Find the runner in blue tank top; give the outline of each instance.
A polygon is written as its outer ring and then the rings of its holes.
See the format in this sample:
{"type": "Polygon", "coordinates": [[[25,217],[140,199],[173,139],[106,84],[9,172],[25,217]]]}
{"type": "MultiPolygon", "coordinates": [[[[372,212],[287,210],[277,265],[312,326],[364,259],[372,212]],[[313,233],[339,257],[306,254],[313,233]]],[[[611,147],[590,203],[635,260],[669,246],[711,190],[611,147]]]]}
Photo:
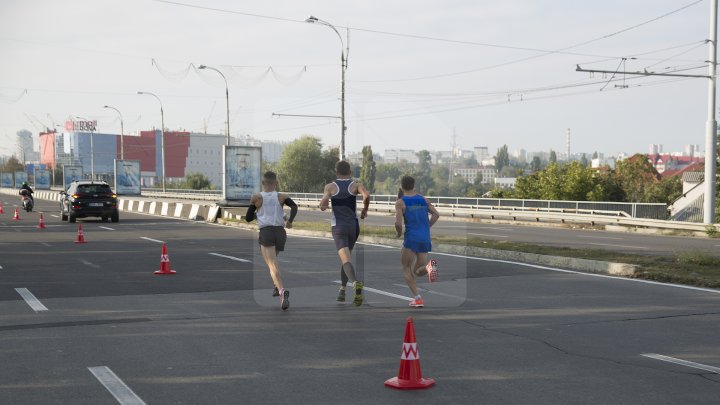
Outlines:
{"type": "Polygon", "coordinates": [[[437,261],[428,259],[428,254],[432,249],[430,228],[439,218],[439,213],[427,198],[415,192],[415,179],[410,176],[404,176],[401,180],[401,192],[396,203],[396,217],[395,228],[399,238],[403,233],[403,224],[405,227],[403,247],[401,251],[401,261],[405,280],[415,298],[408,304],[413,307],[423,307],[424,303],[416,285],[415,277],[427,275],[430,282],[437,280],[437,261]]]}
{"type": "Polygon", "coordinates": [[[357,193],[363,194],[363,208],[361,212],[361,219],[366,218],[370,199],[370,194],[362,184],[351,179],[351,167],[347,161],[339,161],[336,165],[336,171],[337,179],[324,187],[324,194],[320,203],[320,209],[325,212],[332,201],[332,216],[331,221],[333,237],[341,263],[341,285],[337,301],[345,302],[345,290],[348,280],[353,283],[354,295],[354,304],[358,306],[362,305],[363,298],[362,293],[363,283],[356,279],[355,270],[351,260],[352,251],[360,231],[356,212],[357,193]]]}

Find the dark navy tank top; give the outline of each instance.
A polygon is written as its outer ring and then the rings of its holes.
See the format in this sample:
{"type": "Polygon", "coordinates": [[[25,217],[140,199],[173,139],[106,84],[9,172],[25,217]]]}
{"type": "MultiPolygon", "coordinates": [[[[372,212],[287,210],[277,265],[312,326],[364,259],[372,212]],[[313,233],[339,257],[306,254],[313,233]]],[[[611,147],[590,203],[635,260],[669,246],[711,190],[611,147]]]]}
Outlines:
{"type": "Polygon", "coordinates": [[[351,187],[354,182],[352,179],[336,179],[334,182],[338,189],[337,193],[331,196],[332,210],[333,215],[331,221],[331,226],[355,226],[357,215],[356,216],[357,195],[350,192],[351,187]]]}

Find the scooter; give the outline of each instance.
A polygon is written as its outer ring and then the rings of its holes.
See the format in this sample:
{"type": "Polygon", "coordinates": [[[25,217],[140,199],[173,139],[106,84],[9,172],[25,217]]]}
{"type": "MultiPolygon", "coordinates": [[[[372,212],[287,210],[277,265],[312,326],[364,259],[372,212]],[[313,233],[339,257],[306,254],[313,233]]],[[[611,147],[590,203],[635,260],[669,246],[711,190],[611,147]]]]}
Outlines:
{"type": "Polygon", "coordinates": [[[31,212],[33,208],[33,201],[30,197],[29,192],[28,194],[27,190],[22,190],[21,194],[22,204],[23,209],[28,212],[31,212]]]}

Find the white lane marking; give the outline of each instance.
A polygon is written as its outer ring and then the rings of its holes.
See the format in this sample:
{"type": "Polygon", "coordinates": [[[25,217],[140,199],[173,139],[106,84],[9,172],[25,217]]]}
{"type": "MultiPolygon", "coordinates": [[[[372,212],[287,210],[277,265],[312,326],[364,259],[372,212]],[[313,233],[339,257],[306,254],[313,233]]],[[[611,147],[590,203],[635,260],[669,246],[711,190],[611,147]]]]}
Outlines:
{"type": "Polygon", "coordinates": [[[614,244],[594,243],[590,242],[589,245],[603,246],[612,247],[617,247],[635,249],[643,250],[647,250],[649,248],[645,247],[635,246],[624,245],[614,244]]]}
{"type": "Polygon", "coordinates": [[[47,247],[51,247],[52,245],[46,242],[41,242],[41,244],[47,247]]]}
{"type": "Polygon", "coordinates": [[[244,259],[232,256],[225,255],[217,253],[210,253],[208,254],[237,261],[248,263],[252,263],[252,260],[244,259]]]}
{"type": "Polygon", "coordinates": [[[598,239],[615,240],[624,240],[624,238],[614,237],[599,236],[585,235],[578,235],[575,237],[582,238],[598,239]]]}
{"type": "Polygon", "coordinates": [[[51,214],[51,217],[58,218],[59,218],[59,216],[54,214],[51,214]]]}
{"type": "Polygon", "coordinates": [[[88,367],[88,369],[95,377],[113,396],[121,405],[145,405],[146,403],[136,394],[109,368],[105,366],[98,366],[96,367],[88,367]]]}
{"type": "Polygon", "coordinates": [[[675,358],[658,354],[648,353],[650,354],[641,354],[642,356],[676,364],[711,372],[716,374],[720,374],[720,367],[716,367],[693,362],[675,358]]]}
{"type": "Polygon", "coordinates": [[[99,226],[99,228],[105,229],[108,230],[113,231],[116,229],[112,228],[103,226],[99,226]]]}
{"type": "MultiPolygon", "coordinates": [[[[411,301],[414,299],[413,298],[400,295],[372,288],[365,286],[364,288],[363,286],[363,291],[367,291],[395,298],[401,299],[402,300],[411,301]]],[[[341,281],[337,280],[333,282],[341,285],[341,281]]],[[[348,287],[351,288],[351,286],[348,287]]]]}
{"type": "Polygon", "coordinates": [[[516,230],[512,228],[494,227],[489,227],[481,226],[483,227],[478,227],[482,230],[498,230],[507,231],[511,231],[516,230]]]}
{"type": "Polygon", "coordinates": [[[505,238],[509,238],[509,236],[503,235],[496,235],[488,234],[476,233],[468,232],[467,234],[471,235],[482,236],[490,237],[505,238]]]}
{"type": "Polygon", "coordinates": [[[655,281],[623,277],[584,272],[555,268],[546,266],[506,260],[475,257],[446,253],[432,252],[433,255],[453,257],[464,259],[510,264],[515,265],[529,267],[543,270],[592,277],[611,279],[621,281],[634,282],[659,286],[685,289],[720,294],[720,289],[714,289],[667,283],[659,282],[655,281]]]}
{"type": "Polygon", "coordinates": [[[48,308],[43,305],[27,288],[15,288],[15,290],[26,302],[35,312],[44,311],[48,311],[48,308]]]}
{"type": "MultiPolygon", "coordinates": [[[[418,290],[422,292],[428,292],[426,293],[442,296],[461,300],[468,301],[477,302],[481,302],[477,300],[470,299],[466,297],[455,295],[444,293],[432,290],[418,286],[418,290]]],[[[407,287],[407,285],[399,284],[392,284],[395,286],[402,288],[407,287]]]]}
{"type": "Polygon", "coordinates": [[[166,243],[163,241],[154,239],[146,237],[140,237],[140,239],[142,239],[154,242],[161,243],[166,243]]]}
{"type": "Polygon", "coordinates": [[[382,245],[378,244],[361,242],[356,242],[357,244],[361,244],[365,246],[370,246],[383,248],[388,249],[399,249],[396,247],[386,245],[382,245]]]}
{"type": "Polygon", "coordinates": [[[96,268],[100,268],[100,266],[91,262],[88,261],[84,259],[80,259],[80,262],[91,267],[96,268]]]}

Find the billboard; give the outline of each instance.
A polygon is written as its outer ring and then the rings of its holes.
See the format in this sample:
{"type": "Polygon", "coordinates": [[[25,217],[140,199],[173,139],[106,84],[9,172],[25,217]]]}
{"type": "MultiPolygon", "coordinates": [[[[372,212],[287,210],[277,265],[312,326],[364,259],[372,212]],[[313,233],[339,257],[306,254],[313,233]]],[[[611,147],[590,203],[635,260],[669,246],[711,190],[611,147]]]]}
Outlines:
{"type": "Polygon", "coordinates": [[[4,173],[0,173],[0,186],[4,188],[12,188],[14,183],[13,174],[14,173],[8,172],[2,172],[4,173]]]}
{"type": "Polygon", "coordinates": [[[15,187],[18,188],[22,185],[23,182],[27,182],[28,180],[28,176],[26,172],[22,171],[16,171],[15,174],[15,187]]]}
{"type": "Polygon", "coordinates": [[[70,184],[74,180],[79,180],[83,179],[83,170],[82,166],[63,165],[63,189],[67,190],[70,184]]]}
{"type": "Polygon", "coordinates": [[[42,168],[36,167],[34,171],[34,187],[37,189],[47,190],[50,189],[50,171],[46,169],[42,168]]]}
{"type": "Polygon", "coordinates": [[[262,148],[251,146],[233,146],[223,145],[223,165],[224,169],[223,184],[223,195],[225,200],[249,200],[253,193],[261,191],[262,159],[262,148]]]}
{"type": "Polygon", "coordinates": [[[140,160],[115,160],[115,192],[119,195],[141,195],[141,190],[140,165],[140,160]]]}

